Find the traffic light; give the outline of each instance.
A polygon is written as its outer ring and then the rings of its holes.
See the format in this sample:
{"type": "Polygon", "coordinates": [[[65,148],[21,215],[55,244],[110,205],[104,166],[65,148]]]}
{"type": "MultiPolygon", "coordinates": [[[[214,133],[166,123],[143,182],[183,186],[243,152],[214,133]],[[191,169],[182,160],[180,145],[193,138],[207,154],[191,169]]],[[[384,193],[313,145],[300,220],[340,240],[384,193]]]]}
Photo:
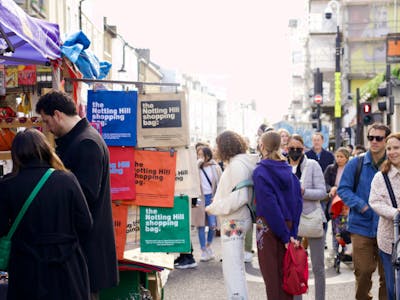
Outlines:
{"type": "Polygon", "coordinates": [[[374,119],[372,114],[371,111],[372,110],[371,103],[361,103],[360,106],[361,117],[361,121],[363,124],[364,125],[368,125],[372,124],[374,119]]]}
{"type": "MultiPolygon", "coordinates": [[[[320,72],[319,68],[317,68],[315,73],[313,74],[314,84],[314,96],[317,95],[323,96],[323,73],[320,72]]],[[[318,104],[322,104],[322,100],[321,103],[315,103],[318,104]]]]}
{"type": "Polygon", "coordinates": [[[320,110],[318,108],[314,111],[312,111],[311,116],[311,124],[313,129],[316,129],[316,131],[320,131],[321,130],[320,119],[320,110]]]}
{"type": "Polygon", "coordinates": [[[390,92],[388,88],[388,83],[386,83],[385,86],[378,87],[377,94],[381,97],[386,97],[387,99],[388,100],[379,101],[378,104],[378,109],[381,111],[388,111],[386,112],[390,115],[393,115],[394,111],[394,96],[389,94],[391,93],[390,92]]]}

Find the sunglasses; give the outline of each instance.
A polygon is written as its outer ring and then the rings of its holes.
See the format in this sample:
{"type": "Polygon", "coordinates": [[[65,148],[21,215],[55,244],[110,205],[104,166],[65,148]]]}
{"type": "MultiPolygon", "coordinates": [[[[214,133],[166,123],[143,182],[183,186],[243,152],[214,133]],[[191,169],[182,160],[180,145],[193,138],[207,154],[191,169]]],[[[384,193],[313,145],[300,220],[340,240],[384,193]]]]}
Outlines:
{"type": "Polygon", "coordinates": [[[303,150],[303,148],[299,148],[292,147],[288,148],[290,150],[288,151],[302,152],[303,150]]]}
{"type": "Polygon", "coordinates": [[[378,142],[380,142],[384,140],[386,138],[382,136],[372,136],[368,135],[367,137],[368,141],[373,141],[374,139],[378,142]]]}

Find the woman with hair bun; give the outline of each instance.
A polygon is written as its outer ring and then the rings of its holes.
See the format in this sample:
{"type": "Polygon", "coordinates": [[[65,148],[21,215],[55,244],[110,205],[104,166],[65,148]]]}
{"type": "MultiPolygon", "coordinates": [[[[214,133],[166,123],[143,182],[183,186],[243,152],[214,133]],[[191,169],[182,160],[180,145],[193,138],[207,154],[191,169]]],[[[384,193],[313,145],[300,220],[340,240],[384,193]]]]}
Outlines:
{"type": "Polygon", "coordinates": [[[263,159],[258,164],[253,174],[253,178],[256,198],[256,212],[257,244],[260,269],[265,283],[268,299],[293,299],[293,296],[286,293],[282,287],[283,281],[283,259],[289,243],[300,244],[296,239],[299,221],[302,210],[302,199],[300,183],[297,177],[292,173],[292,169],[287,163],[286,159],[281,153],[280,148],[281,138],[280,134],[274,131],[270,131],[263,134],[260,141],[260,151],[263,159]]]}

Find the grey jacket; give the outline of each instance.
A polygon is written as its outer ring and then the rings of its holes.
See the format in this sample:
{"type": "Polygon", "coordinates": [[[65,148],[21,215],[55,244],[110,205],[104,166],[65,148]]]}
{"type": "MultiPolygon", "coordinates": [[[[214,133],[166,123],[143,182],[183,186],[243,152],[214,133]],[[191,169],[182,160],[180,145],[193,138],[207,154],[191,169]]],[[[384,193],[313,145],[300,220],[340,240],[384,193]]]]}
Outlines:
{"type": "Polygon", "coordinates": [[[325,182],[323,173],[321,168],[317,161],[308,158],[304,155],[304,159],[301,164],[300,167],[302,174],[300,179],[302,188],[304,188],[303,201],[303,213],[308,214],[318,208],[320,208],[320,200],[324,199],[327,196],[325,182]]]}

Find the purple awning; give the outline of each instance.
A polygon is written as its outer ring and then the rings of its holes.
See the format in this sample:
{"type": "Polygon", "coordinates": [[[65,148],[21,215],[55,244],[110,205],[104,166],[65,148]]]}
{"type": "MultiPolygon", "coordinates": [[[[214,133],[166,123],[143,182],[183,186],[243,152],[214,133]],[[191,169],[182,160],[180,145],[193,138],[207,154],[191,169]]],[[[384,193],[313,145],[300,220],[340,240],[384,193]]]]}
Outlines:
{"type": "Polygon", "coordinates": [[[10,65],[39,64],[48,64],[50,60],[56,59],[61,57],[60,44],[61,43],[58,24],[51,23],[35,18],[31,17],[27,14],[12,0],[0,0],[0,64],[10,65]],[[10,51],[14,47],[14,54],[10,51]]]}

